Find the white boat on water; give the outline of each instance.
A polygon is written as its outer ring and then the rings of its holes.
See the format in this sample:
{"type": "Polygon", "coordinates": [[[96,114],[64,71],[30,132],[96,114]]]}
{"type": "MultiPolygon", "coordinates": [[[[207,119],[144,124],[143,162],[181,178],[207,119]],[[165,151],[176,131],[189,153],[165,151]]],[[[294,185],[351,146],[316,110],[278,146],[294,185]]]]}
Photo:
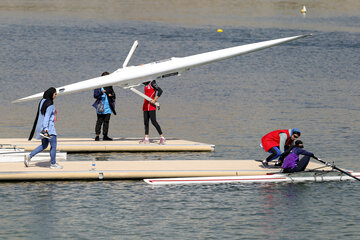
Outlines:
{"type": "MultiPolygon", "coordinates": [[[[145,182],[152,185],[182,184],[207,184],[230,183],[245,183],[268,182],[305,182],[310,181],[315,182],[332,181],[336,181],[355,180],[354,178],[347,175],[341,172],[335,171],[315,170],[313,171],[308,171],[292,173],[269,173],[264,175],[242,176],[231,176],[209,177],[199,177],[177,178],[166,178],[144,179],[145,182]]],[[[360,176],[360,172],[354,172],[348,171],[353,176],[359,178],[360,176]]]]}
{"type": "MultiPolygon", "coordinates": [[[[30,152],[26,152],[23,148],[17,148],[16,146],[10,145],[6,145],[8,146],[0,146],[0,162],[20,162],[24,161],[25,155],[30,154],[30,152]]],[[[41,152],[32,158],[32,161],[50,161],[50,157],[49,152],[41,152]]],[[[65,152],[57,152],[56,157],[58,160],[62,161],[67,159],[67,153],[65,152]]]]}

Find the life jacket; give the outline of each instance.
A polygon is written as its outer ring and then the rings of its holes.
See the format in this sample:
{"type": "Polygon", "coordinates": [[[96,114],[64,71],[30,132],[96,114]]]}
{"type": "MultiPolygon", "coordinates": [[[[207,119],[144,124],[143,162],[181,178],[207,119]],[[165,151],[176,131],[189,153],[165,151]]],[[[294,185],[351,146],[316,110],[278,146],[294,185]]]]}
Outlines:
{"type": "MultiPolygon", "coordinates": [[[[153,99],[155,98],[156,91],[151,85],[151,81],[149,84],[144,87],[144,91],[145,95],[153,99]]],[[[150,103],[148,100],[144,99],[143,110],[144,111],[152,111],[156,110],[156,106],[150,103]]]]}
{"type": "Polygon", "coordinates": [[[273,147],[279,146],[280,141],[280,137],[279,135],[280,133],[284,133],[287,135],[287,139],[285,143],[285,146],[290,146],[292,143],[293,142],[290,137],[289,129],[285,129],[283,130],[276,130],[269,133],[264,136],[263,137],[261,140],[262,145],[265,151],[267,152],[273,147]]]}
{"type": "Polygon", "coordinates": [[[292,152],[284,159],[283,165],[282,163],[282,168],[285,169],[293,169],[295,168],[298,161],[299,161],[299,157],[296,153],[292,152]]]}

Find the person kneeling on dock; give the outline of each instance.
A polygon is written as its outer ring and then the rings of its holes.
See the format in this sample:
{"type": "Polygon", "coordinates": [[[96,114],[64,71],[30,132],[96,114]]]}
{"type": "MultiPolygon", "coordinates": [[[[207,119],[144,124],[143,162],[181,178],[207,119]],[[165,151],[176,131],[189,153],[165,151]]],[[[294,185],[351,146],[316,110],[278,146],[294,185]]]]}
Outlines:
{"type": "Polygon", "coordinates": [[[281,167],[282,168],[284,173],[290,173],[304,171],[308,164],[310,160],[310,156],[311,157],[315,159],[318,159],[314,154],[303,149],[304,147],[302,141],[298,140],[297,139],[294,146],[293,146],[287,151],[288,153],[284,160],[284,161],[281,167]],[[304,155],[304,157],[302,157],[299,161],[299,155],[304,155]]]}
{"type": "Polygon", "coordinates": [[[26,167],[29,167],[30,163],[32,157],[46,149],[50,141],[51,146],[50,151],[51,163],[50,168],[56,169],[60,169],[63,167],[56,163],[56,156],[57,136],[55,128],[55,124],[57,116],[57,112],[53,104],[53,100],[56,98],[57,94],[55,88],[52,87],[44,92],[43,97],[39,104],[37,113],[32,130],[28,139],[30,142],[36,130],[36,138],[41,140],[42,144],[39,146],[28,155],[25,155],[24,163],[26,167]]]}
{"type": "Polygon", "coordinates": [[[268,168],[268,162],[269,162],[276,159],[280,157],[280,155],[290,147],[296,139],[300,137],[301,133],[299,129],[295,128],[292,129],[276,130],[269,133],[262,137],[260,146],[266,151],[264,152],[269,152],[270,154],[266,159],[262,161],[262,165],[266,168],[268,168]]]}

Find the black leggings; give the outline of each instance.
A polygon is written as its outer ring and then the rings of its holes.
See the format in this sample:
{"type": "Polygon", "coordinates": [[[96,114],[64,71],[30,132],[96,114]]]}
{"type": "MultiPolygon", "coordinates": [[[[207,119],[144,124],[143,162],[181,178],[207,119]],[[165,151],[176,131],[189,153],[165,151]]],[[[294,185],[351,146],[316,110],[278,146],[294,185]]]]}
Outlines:
{"type": "Polygon", "coordinates": [[[267,162],[269,162],[279,157],[281,153],[278,146],[274,147],[273,147],[267,152],[271,152],[271,153],[266,159],[267,162]]]}
{"type": "Polygon", "coordinates": [[[151,121],[153,125],[157,130],[160,135],[162,135],[162,131],[160,125],[157,123],[156,118],[156,110],[152,110],[154,111],[144,111],[144,115],[143,113],[144,119],[145,131],[145,135],[149,135],[149,121],[151,118],[151,121]]]}
{"type": "Polygon", "coordinates": [[[111,114],[97,114],[97,120],[95,128],[95,131],[96,135],[99,135],[101,131],[101,125],[103,125],[103,134],[104,136],[108,136],[109,123],[111,114]]]}

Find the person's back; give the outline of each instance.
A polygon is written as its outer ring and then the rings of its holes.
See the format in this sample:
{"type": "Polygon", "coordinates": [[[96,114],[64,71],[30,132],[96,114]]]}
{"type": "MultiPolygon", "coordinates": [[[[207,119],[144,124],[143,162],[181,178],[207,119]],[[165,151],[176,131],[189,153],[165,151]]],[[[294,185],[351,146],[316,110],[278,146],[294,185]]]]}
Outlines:
{"type": "Polygon", "coordinates": [[[299,139],[296,143],[296,147],[295,145],[287,156],[286,156],[282,165],[283,172],[295,172],[304,171],[308,164],[310,160],[310,157],[316,158],[313,153],[307,151],[303,149],[303,144],[299,139]],[[304,155],[304,156],[300,161],[299,159],[299,155],[304,155]]]}

